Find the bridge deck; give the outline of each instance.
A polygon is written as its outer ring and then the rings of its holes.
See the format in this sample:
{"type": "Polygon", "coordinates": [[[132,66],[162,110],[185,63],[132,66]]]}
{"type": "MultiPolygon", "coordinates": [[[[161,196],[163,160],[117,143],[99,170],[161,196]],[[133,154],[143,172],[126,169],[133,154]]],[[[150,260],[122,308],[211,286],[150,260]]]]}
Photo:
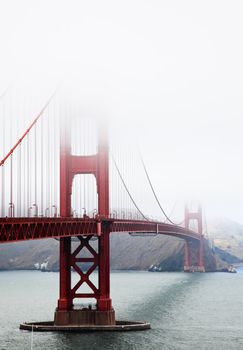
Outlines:
{"type": "Polygon", "coordinates": [[[94,235],[99,235],[102,231],[103,228],[109,226],[111,232],[124,232],[146,234],[162,234],[188,240],[200,240],[200,235],[199,234],[183,227],[159,222],[151,221],[129,220],[107,219],[100,219],[102,220],[87,218],[89,219],[73,218],[50,218],[46,217],[36,218],[33,217],[29,218],[0,218],[0,243],[4,243],[39,239],[65,237],[83,235],[83,236],[94,235]]]}

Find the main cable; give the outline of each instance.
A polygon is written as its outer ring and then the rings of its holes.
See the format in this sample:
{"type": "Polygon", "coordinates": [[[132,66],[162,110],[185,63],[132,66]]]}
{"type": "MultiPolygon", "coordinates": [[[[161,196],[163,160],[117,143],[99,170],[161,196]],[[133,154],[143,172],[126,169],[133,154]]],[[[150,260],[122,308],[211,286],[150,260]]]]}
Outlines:
{"type": "Polygon", "coordinates": [[[113,161],[116,169],[121,180],[126,191],[135,207],[141,215],[146,221],[150,221],[148,219],[142,212],[139,208],[132,196],[126,184],[124,179],[123,178],[118,166],[113,155],[111,155],[113,161]]]}
{"type": "Polygon", "coordinates": [[[10,150],[6,156],[0,161],[0,166],[2,166],[5,162],[15,150],[23,140],[26,136],[27,135],[28,135],[30,131],[37,122],[39,119],[43,114],[51,102],[54,97],[56,93],[56,89],[55,91],[48,100],[44,106],[33,121],[32,122],[29,127],[28,127],[24,133],[16,143],[10,150]]]}
{"type": "Polygon", "coordinates": [[[150,187],[153,193],[157,203],[163,214],[167,220],[168,221],[172,224],[177,226],[181,225],[184,221],[177,223],[173,222],[170,218],[166,213],[161,204],[157,196],[153,186],[147,170],[143,159],[141,154],[140,152],[140,157],[143,167],[144,170],[148,181],[150,185],[150,187]]]}

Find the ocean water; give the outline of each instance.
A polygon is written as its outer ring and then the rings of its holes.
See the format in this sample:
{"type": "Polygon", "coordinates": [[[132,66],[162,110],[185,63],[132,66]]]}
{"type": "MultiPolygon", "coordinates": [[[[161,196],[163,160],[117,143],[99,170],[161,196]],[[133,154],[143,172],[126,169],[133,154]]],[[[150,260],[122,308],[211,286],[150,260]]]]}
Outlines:
{"type": "Polygon", "coordinates": [[[113,333],[33,333],[19,330],[19,324],[23,322],[52,320],[58,296],[58,273],[43,273],[36,271],[26,271],[0,272],[0,349],[31,349],[31,341],[33,349],[53,350],[100,349],[111,350],[128,349],[179,349],[192,350],[199,349],[216,350],[243,349],[243,270],[239,269],[238,274],[220,273],[191,274],[183,273],[116,272],[111,272],[111,293],[117,319],[124,320],[145,320],[150,322],[153,329],[141,332],[113,333]]]}

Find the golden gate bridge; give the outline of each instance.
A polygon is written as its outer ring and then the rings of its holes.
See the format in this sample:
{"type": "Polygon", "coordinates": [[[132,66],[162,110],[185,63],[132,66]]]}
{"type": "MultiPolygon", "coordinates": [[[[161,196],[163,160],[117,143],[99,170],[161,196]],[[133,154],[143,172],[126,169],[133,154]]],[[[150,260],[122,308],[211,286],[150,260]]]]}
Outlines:
{"type": "MultiPolygon", "coordinates": [[[[109,241],[111,233],[123,232],[138,235],[161,234],[183,239],[185,243],[184,256],[184,271],[205,272],[204,257],[204,247],[205,243],[202,224],[202,211],[200,207],[197,212],[190,212],[186,207],[183,222],[175,224],[165,212],[159,200],[148,173],[144,161],[140,159],[144,173],[154,197],[166,220],[153,219],[142,210],[140,203],[147,200],[139,183],[140,204],[134,195],[130,180],[135,177],[135,160],[130,149],[125,156],[128,161],[122,160],[121,151],[109,144],[108,130],[105,124],[93,118],[81,118],[78,110],[69,106],[60,107],[55,92],[26,123],[17,117],[8,119],[8,106],[3,102],[1,124],[0,199],[0,244],[6,243],[49,238],[60,239],[60,291],[53,323],[33,325],[36,330],[61,330],[75,327],[79,329],[85,327],[90,329],[102,327],[126,327],[116,321],[110,293],[110,248],[109,241]],[[76,300],[81,300],[94,299],[96,303],[88,308],[77,308],[76,300]],[[192,220],[197,222],[197,231],[189,229],[192,220]],[[74,283],[72,277],[72,270],[78,274],[79,280],[74,283]],[[98,272],[98,280],[95,284],[91,279],[92,274],[98,272]],[[93,244],[94,238],[97,244],[93,244]]],[[[30,329],[30,325],[24,324],[21,328],[30,329]]],[[[4,101],[6,93],[1,96],[0,102],[4,101]]]]}

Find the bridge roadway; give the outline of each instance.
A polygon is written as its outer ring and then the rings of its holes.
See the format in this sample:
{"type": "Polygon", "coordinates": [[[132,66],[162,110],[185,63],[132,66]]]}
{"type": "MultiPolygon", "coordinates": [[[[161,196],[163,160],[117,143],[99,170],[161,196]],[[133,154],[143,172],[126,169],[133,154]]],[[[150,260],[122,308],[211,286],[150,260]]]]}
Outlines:
{"type": "Polygon", "coordinates": [[[161,234],[176,237],[187,240],[200,241],[200,234],[183,227],[154,221],[128,220],[124,219],[96,218],[80,218],[60,217],[56,218],[46,217],[16,218],[0,218],[0,243],[6,243],[29,240],[75,236],[79,236],[100,235],[105,230],[109,229],[109,231],[113,233],[122,232],[126,233],[153,234],[161,234]]]}

